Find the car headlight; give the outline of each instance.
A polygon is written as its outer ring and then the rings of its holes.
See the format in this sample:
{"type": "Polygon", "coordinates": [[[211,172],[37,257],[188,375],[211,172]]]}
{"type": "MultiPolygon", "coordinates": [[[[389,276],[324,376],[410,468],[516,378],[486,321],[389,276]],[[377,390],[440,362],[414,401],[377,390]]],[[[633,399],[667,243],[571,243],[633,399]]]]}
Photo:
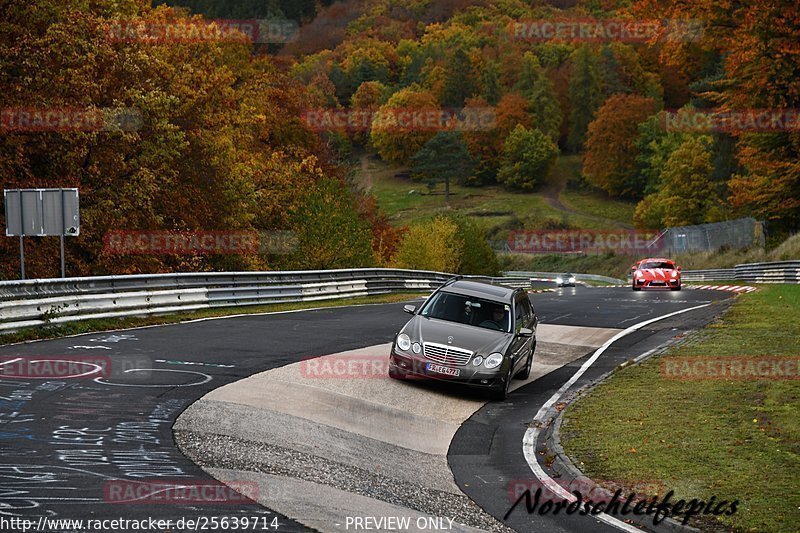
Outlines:
{"type": "Polygon", "coordinates": [[[569,280],[570,283],[575,283],[576,279],[574,277],[570,277],[569,280]]]}
{"type": "Polygon", "coordinates": [[[477,356],[473,358],[472,364],[475,366],[480,366],[483,362],[483,357],[481,356],[477,356]]]}
{"type": "Polygon", "coordinates": [[[501,365],[503,360],[503,355],[499,353],[493,353],[485,359],[484,366],[488,369],[492,369],[497,367],[501,365]]]}
{"type": "Polygon", "coordinates": [[[410,350],[411,345],[411,341],[408,335],[404,333],[402,333],[397,336],[397,345],[401,350],[406,351],[410,350]]]}
{"type": "Polygon", "coordinates": [[[678,272],[675,270],[673,270],[671,274],[671,277],[675,278],[676,277],[677,277],[678,272]]]}
{"type": "Polygon", "coordinates": [[[415,354],[419,354],[421,351],[421,347],[420,343],[415,342],[412,346],[412,350],[415,354]]]}
{"type": "Polygon", "coordinates": [[[557,277],[556,280],[556,282],[560,284],[561,283],[563,283],[563,279],[561,277],[557,277]]]}
{"type": "Polygon", "coordinates": [[[636,277],[643,277],[643,275],[642,271],[638,270],[635,273],[636,277]]]}

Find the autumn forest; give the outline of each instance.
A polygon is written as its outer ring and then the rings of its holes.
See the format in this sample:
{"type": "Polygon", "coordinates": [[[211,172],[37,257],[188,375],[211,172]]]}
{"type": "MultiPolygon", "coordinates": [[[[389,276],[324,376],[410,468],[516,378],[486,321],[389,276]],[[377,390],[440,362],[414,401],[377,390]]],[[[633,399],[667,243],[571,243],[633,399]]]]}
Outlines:
{"type": "MultiPolygon", "coordinates": [[[[638,228],[663,228],[750,216],[769,222],[770,232],[786,235],[800,230],[800,12],[793,1],[592,0],[537,2],[517,0],[233,1],[185,0],[0,0],[0,91],[4,116],[0,132],[0,177],[4,188],[79,187],[81,195],[81,236],[68,239],[69,276],[207,270],[303,269],[414,265],[415,245],[439,235],[455,262],[441,266],[470,273],[495,268],[481,228],[454,210],[444,210],[440,222],[425,229],[395,225],[383,214],[375,197],[353,181],[358,154],[370,153],[387,164],[409,169],[410,180],[456,183],[468,187],[499,186],[513,192],[537,191],[560,156],[580,155],[583,185],[610,198],[636,203],[632,223],[638,228]],[[120,254],[108,249],[107,234],[117,231],[202,231],[248,232],[263,238],[290,235],[292,244],[284,249],[266,246],[236,254],[120,254]],[[108,29],[132,20],[152,27],[250,19],[280,21],[290,31],[278,39],[231,31],[217,39],[121,37],[108,29]],[[16,112],[44,110],[130,110],[136,117],[133,127],[25,129],[7,118],[16,112]],[[558,21],[622,21],[648,28],[645,36],[553,35],[542,32],[558,21]],[[400,127],[374,119],[398,110],[445,114],[451,122],[439,127],[400,127]],[[452,127],[469,111],[488,113],[489,120],[474,127],[452,127]],[[309,114],[338,112],[347,120],[310,123],[309,114]],[[358,111],[369,120],[349,124],[358,111]]],[[[31,277],[57,276],[58,239],[27,238],[27,266],[31,277]]],[[[0,239],[0,280],[18,277],[18,240],[0,239]]]]}

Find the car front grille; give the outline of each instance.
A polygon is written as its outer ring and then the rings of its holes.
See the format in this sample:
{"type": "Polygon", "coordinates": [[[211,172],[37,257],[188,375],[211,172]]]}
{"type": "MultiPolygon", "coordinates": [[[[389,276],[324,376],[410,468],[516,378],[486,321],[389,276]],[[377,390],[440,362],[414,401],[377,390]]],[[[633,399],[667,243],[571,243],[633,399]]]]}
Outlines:
{"type": "Polygon", "coordinates": [[[474,352],[465,349],[434,343],[424,343],[424,354],[427,359],[440,364],[455,366],[462,366],[468,363],[474,352]]]}

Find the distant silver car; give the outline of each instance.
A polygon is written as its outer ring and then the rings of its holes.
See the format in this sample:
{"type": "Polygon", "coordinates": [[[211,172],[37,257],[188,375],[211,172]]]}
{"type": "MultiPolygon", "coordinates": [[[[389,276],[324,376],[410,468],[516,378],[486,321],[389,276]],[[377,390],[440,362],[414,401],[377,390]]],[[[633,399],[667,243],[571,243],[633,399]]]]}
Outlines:
{"type": "Polygon", "coordinates": [[[391,349],[389,375],[396,379],[415,377],[453,382],[489,390],[494,399],[506,400],[512,378],[528,379],[536,345],[536,331],[538,320],[526,290],[479,282],[457,279],[445,284],[433,293],[418,310],[414,305],[406,305],[404,310],[413,316],[396,336],[391,349]]]}
{"type": "Polygon", "coordinates": [[[574,275],[575,274],[567,273],[566,274],[560,275],[556,277],[556,282],[558,287],[576,287],[576,279],[574,275]]]}

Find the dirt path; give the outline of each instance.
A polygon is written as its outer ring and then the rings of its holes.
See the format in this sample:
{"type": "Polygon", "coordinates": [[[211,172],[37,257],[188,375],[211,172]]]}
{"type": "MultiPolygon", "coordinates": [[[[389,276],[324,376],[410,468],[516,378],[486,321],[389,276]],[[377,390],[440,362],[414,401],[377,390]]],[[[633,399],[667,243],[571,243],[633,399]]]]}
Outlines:
{"type": "Polygon", "coordinates": [[[567,177],[561,173],[552,171],[548,177],[548,181],[540,191],[543,196],[546,203],[552,208],[567,214],[575,215],[601,222],[612,228],[634,229],[633,225],[615,220],[574,210],[563,204],[560,198],[561,194],[566,188],[567,177]]]}

